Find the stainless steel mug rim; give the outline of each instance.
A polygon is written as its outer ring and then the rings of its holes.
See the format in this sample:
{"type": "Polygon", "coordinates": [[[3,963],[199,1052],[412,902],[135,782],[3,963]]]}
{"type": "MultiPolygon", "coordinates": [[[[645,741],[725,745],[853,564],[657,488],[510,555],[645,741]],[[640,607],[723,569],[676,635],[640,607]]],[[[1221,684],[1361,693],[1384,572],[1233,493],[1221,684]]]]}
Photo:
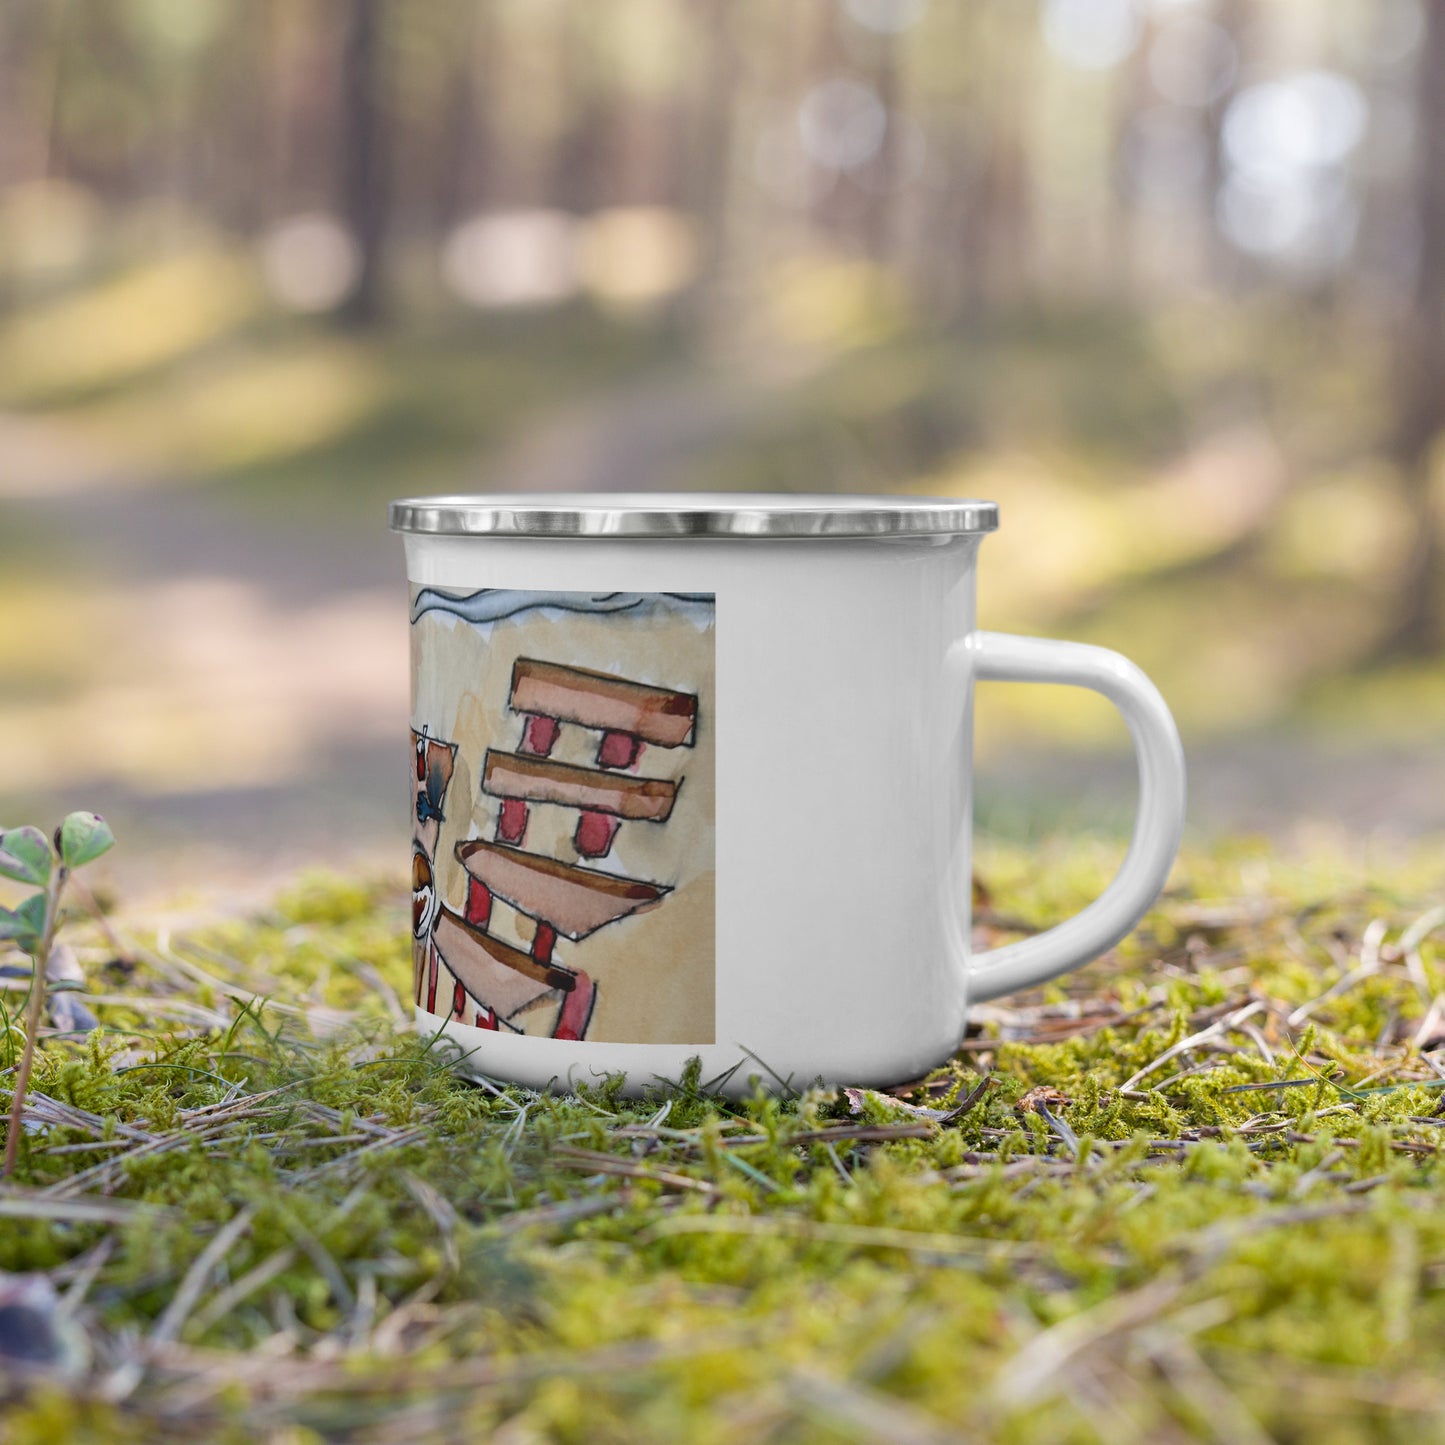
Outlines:
{"type": "Polygon", "coordinates": [[[983,535],[998,527],[998,504],[986,500],[894,495],[726,493],[662,494],[633,493],[456,495],[400,499],[390,503],[389,522],[392,531],[422,535],[557,538],[730,538],[849,539],[983,535]]]}

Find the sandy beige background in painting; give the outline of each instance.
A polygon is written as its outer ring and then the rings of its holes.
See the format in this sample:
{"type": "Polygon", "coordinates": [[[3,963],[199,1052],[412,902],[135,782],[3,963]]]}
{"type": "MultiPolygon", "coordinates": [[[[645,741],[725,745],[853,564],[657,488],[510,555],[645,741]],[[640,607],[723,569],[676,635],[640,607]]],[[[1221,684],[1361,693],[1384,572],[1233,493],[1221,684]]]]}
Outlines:
{"type": "MultiPolygon", "coordinates": [[[[608,925],[579,942],[558,938],[556,961],[590,973],[598,990],[588,1041],[699,1044],[714,1042],[714,948],[715,688],[713,627],[695,617],[658,608],[649,615],[533,612],[478,626],[441,611],[426,612],[412,627],[412,726],[459,745],[435,859],[440,899],[458,912],[465,906],[468,878],[455,857],[455,844],[472,837],[495,838],[499,800],[479,792],[482,761],[488,748],[517,752],[524,719],[507,707],[513,664],[524,656],[586,668],[699,695],[694,745],[676,748],[645,746],[636,775],[673,779],[681,786],[667,822],[623,821],[607,858],[580,859],[573,844],[577,810],[532,803],[523,848],[562,860],[675,887],[655,908],[608,925]]],[[[600,733],[565,723],[550,757],[559,762],[595,767],[600,733]]],[[[489,931],[524,949],[531,944],[532,922],[497,900],[489,931]]],[[[526,1021],[528,1031],[547,1032],[555,1010],[526,1021]]]]}

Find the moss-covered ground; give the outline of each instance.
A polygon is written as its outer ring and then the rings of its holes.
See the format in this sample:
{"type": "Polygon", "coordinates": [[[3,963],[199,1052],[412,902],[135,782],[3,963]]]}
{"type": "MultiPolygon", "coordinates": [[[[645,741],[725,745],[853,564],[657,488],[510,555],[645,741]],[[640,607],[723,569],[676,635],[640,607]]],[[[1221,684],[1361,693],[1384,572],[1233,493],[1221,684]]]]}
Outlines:
{"type": "MultiPolygon", "coordinates": [[[[77,918],[69,931],[100,1029],[45,1038],[17,1178],[0,1189],[0,1436],[10,1442],[205,1440],[724,1440],[1422,1440],[1445,1429],[1445,1217],[1441,1188],[1445,958],[1441,851],[1383,860],[1375,876],[1341,863],[1282,864],[1261,847],[1238,843],[1185,857],[1161,906],[1118,951],[1050,991],[985,1009],[949,1066],[893,1093],[814,1090],[728,1103],[685,1079],[634,1102],[605,1087],[571,1098],[462,1083],[407,1025],[408,944],[400,884],[305,880],[263,915],[176,934],[77,918]]],[[[1062,845],[984,849],[978,914],[984,937],[1074,908],[1100,885],[1110,853],[1062,845]]]]}

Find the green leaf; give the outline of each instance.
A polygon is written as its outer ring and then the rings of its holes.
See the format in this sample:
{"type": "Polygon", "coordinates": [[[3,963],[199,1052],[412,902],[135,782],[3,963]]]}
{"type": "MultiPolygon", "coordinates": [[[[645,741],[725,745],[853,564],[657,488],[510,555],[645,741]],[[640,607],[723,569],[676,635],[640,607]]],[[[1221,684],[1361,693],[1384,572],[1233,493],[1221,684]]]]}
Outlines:
{"type": "Polygon", "coordinates": [[[90,812],[78,811],[67,816],[58,833],[58,841],[61,857],[66,867],[72,869],[80,867],[107,852],[114,844],[114,836],[109,826],[101,816],[90,812]]]}
{"type": "Polygon", "coordinates": [[[53,855],[44,834],[36,827],[24,826],[0,832],[0,876],[44,887],[48,883],[53,863],[53,855]]]}
{"type": "Polygon", "coordinates": [[[23,951],[32,952],[39,943],[45,929],[46,897],[42,894],[36,894],[23,901],[15,910],[0,909],[0,940],[14,941],[23,951]]]}

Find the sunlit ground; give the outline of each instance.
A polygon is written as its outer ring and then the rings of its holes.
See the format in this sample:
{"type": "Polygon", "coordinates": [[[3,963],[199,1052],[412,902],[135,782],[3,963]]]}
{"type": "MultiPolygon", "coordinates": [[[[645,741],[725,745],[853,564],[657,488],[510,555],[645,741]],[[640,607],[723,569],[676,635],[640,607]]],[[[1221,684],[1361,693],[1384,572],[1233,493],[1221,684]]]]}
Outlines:
{"type": "MultiPolygon", "coordinates": [[[[82,804],[108,807],[146,839],[164,881],[190,881],[226,863],[237,872],[382,854],[403,832],[391,769],[407,711],[401,550],[383,524],[388,496],[463,486],[895,490],[997,498],[1004,527],[983,544],[981,614],[984,626],[1080,638],[1125,650],[1156,678],[1180,717],[1195,760],[1195,819],[1203,827],[1445,828],[1445,785],[1434,747],[1445,719],[1445,672],[1434,662],[1382,669],[1371,661],[1399,603],[1394,580],[1413,537],[1400,481],[1379,456],[1380,399],[1366,331],[1355,350],[1319,350],[1320,319],[1198,301],[1138,319],[1107,313],[1002,316],[954,335],[930,335],[881,275],[851,262],[785,267],[701,347],[686,345],[674,313],[585,303],[514,315],[421,304],[410,321],[365,338],[277,312],[262,266],[235,244],[199,231],[143,264],[33,298],[0,321],[0,794],[4,815],[82,804]]],[[[988,825],[1015,834],[1063,822],[1121,830],[1133,806],[1124,729],[1106,705],[1068,690],[989,687],[980,698],[981,812],[988,825]]]]}

